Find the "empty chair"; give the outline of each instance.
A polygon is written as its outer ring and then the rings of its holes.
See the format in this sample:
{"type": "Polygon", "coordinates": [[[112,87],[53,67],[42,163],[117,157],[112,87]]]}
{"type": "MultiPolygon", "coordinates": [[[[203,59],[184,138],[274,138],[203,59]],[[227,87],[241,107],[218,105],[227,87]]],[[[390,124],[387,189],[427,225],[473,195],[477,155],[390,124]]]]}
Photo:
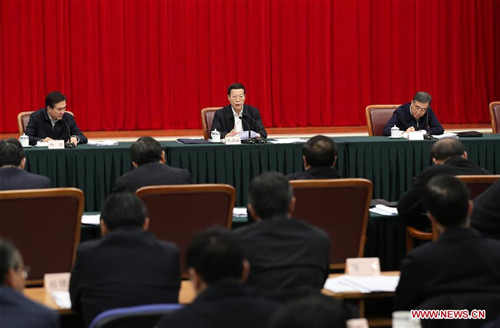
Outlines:
{"type": "MultiPolygon", "coordinates": [[[[17,118],[19,134],[21,134],[25,133],[30,117],[30,115],[35,111],[24,111],[19,113],[17,118]]],[[[65,112],[69,114],[74,115],[72,112],[68,111],[65,112]]]]}
{"type": "Polygon", "coordinates": [[[152,305],[147,305],[119,308],[113,309],[102,312],[93,320],[89,327],[94,328],[151,328],[155,327],[158,320],[167,313],[177,310],[184,306],[180,304],[150,304],[152,305]]]}
{"type": "Polygon", "coordinates": [[[391,117],[395,109],[396,109],[401,105],[370,105],[366,107],[366,116],[369,136],[383,136],[383,129],[385,125],[391,117]]]}
{"type": "Polygon", "coordinates": [[[217,110],[221,109],[221,107],[209,107],[201,110],[202,130],[203,128],[204,139],[206,140],[210,139],[211,135],[211,128],[213,120],[214,115],[217,110]]]}
{"type": "Polygon", "coordinates": [[[185,272],[185,261],[186,251],[193,237],[199,231],[217,225],[230,228],[231,226],[236,194],[234,187],[224,184],[200,184],[198,185],[183,185],[151,186],[138,189],[136,193],[145,204],[150,222],[150,230],[157,238],[175,243],[181,249],[181,268],[185,272]]]}
{"type": "Polygon", "coordinates": [[[345,268],[345,259],[363,256],[370,202],[372,195],[372,184],[370,180],[353,178],[352,179],[318,180],[301,180],[289,181],[293,188],[296,199],[295,209],[293,214],[295,218],[305,220],[311,224],[324,230],[330,237],[330,268],[345,268]]]}
{"type": "Polygon", "coordinates": [[[45,273],[69,272],[74,264],[76,248],[80,240],[81,218],[83,212],[84,200],[83,192],[75,188],[56,188],[52,189],[39,189],[8,191],[0,191],[0,235],[11,240],[16,245],[23,256],[24,263],[31,268],[28,285],[41,284],[45,273]]]}
{"type": "Polygon", "coordinates": [[[492,128],[492,132],[495,133],[499,133],[500,129],[499,127],[500,121],[500,101],[498,101],[490,103],[489,108],[491,120],[492,128]]]}

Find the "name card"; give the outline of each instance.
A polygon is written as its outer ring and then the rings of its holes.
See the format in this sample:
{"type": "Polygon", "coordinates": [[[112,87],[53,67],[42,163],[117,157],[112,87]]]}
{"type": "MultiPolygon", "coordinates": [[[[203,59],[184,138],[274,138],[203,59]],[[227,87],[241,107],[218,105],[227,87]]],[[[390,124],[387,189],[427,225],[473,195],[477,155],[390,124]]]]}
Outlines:
{"type": "Polygon", "coordinates": [[[380,275],[380,263],[379,258],[375,257],[373,258],[348,258],[346,261],[346,274],[353,276],[371,276],[380,275]]]}
{"type": "Polygon", "coordinates": [[[353,319],[350,319],[346,321],[346,327],[349,328],[369,328],[368,322],[366,318],[357,318],[353,319]]]}
{"type": "Polygon", "coordinates": [[[54,291],[68,291],[69,287],[70,273],[55,273],[51,274],[45,274],[44,277],[44,286],[47,293],[50,293],[54,291]]]}
{"type": "Polygon", "coordinates": [[[421,132],[415,131],[417,132],[412,132],[408,133],[408,140],[424,140],[424,136],[421,132]]]}
{"type": "Polygon", "coordinates": [[[225,140],[225,144],[228,145],[242,144],[241,143],[241,139],[239,135],[237,135],[233,137],[228,137],[226,136],[225,140]]]}
{"type": "Polygon", "coordinates": [[[48,142],[48,149],[63,149],[65,148],[65,144],[64,140],[51,140],[49,141],[48,142]]]}

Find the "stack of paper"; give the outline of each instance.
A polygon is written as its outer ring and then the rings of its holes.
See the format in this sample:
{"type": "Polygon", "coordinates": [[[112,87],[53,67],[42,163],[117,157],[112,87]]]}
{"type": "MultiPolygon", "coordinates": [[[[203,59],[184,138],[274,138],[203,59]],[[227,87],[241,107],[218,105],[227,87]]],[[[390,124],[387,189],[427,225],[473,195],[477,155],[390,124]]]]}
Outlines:
{"type": "Polygon", "coordinates": [[[270,141],[274,144],[284,144],[299,143],[303,143],[307,142],[307,139],[297,138],[285,138],[281,139],[273,139],[270,141]]]}
{"type": "Polygon", "coordinates": [[[84,224],[99,225],[100,223],[100,214],[87,215],[83,214],[85,215],[82,215],[81,223],[84,224]]]}
{"type": "Polygon", "coordinates": [[[107,139],[109,140],[97,141],[93,141],[89,140],[88,143],[89,145],[102,146],[114,146],[118,145],[118,141],[107,139]]]}
{"type": "Polygon", "coordinates": [[[359,292],[363,293],[380,292],[394,292],[399,282],[399,276],[383,276],[379,275],[375,276],[353,276],[343,275],[336,278],[329,278],[325,283],[324,288],[337,293],[348,292],[359,292]]]}
{"type": "Polygon", "coordinates": [[[386,205],[379,204],[369,210],[370,212],[386,216],[394,216],[398,215],[398,213],[397,208],[393,207],[386,206],[386,205]]]}
{"type": "Polygon", "coordinates": [[[71,304],[70,295],[68,291],[54,291],[50,293],[51,296],[59,307],[64,309],[68,309],[71,308],[71,304]]]}
{"type": "Polygon", "coordinates": [[[244,207],[234,207],[233,212],[233,216],[236,217],[247,217],[247,209],[244,207]]]}

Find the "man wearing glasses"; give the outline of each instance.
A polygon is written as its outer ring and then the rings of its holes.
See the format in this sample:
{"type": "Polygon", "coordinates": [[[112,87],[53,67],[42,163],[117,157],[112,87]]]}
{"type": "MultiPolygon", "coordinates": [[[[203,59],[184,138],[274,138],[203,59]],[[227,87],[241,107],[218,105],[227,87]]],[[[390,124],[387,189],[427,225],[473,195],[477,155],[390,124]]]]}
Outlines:
{"type": "Polygon", "coordinates": [[[57,91],[53,91],[48,94],[45,101],[46,107],[38,110],[31,114],[25,133],[29,136],[30,145],[35,145],[38,141],[47,142],[51,140],[64,140],[74,145],[87,143],[87,139],[77,126],[73,115],[66,113],[66,97],[61,93],[57,91]]]}
{"type": "Polygon", "coordinates": [[[228,88],[228,99],[230,104],[220,109],[215,113],[211,128],[211,131],[216,130],[221,133],[221,138],[225,138],[225,136],[231,137],[236,135],[243,131],[255,131],[261,138],[267,138],[267,134],[262,122],[262,120],[258,109],[252,106],[243,104],[245,103],[246,94],[245,87],[239,83],[233,83],[228,88]]]}
{"type": "Polygon", "coordinates": [[[433,112],[430,106],[431,100],[431,96],[426,92],[417,92],[410,103],[404,104],[395,110],[392,116],[384,127],[383,132],[384,136],[391,136],[391,129],[394,125],[404,132],[410,132],[421,131],[424,133],[432,135],[438,135],[443,134],[444,130],[442,126],[433,112]]]}

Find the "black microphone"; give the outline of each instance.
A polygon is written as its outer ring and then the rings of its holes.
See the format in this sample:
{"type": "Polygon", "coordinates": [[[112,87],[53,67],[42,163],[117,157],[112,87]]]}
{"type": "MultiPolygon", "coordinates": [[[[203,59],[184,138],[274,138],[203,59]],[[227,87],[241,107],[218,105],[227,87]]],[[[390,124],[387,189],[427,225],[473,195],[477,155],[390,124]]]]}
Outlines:
{"type": "Polygon", "coordinates": [[[71,142],[71,134],[69,126],[67,122],[64,118],[60,119],[64,122],[67,128],[68,134],[68,140],[65,144],[65,148],[73,148],[77,147],[71,142]]]}
{"type": "Polygon", "coordinates": [[[240,114],[239,119],[247,125],[248,129],[248,138],[250,141],[251,137],[251,128],[249,124],[249,123],[244,120],[243,121],[243,116],[241,115],[240,114]]]}
{"type": "Polygon", "coordinates": [[[259,133],[262,139],[267,139],[263,136],[262,132],[264,129],[263,125],[261,123],[254,119],[250,116],[246,114],[243,115],[244,118],[248,118],[256,124],[259,129],[258,133],[259,133]]]}

